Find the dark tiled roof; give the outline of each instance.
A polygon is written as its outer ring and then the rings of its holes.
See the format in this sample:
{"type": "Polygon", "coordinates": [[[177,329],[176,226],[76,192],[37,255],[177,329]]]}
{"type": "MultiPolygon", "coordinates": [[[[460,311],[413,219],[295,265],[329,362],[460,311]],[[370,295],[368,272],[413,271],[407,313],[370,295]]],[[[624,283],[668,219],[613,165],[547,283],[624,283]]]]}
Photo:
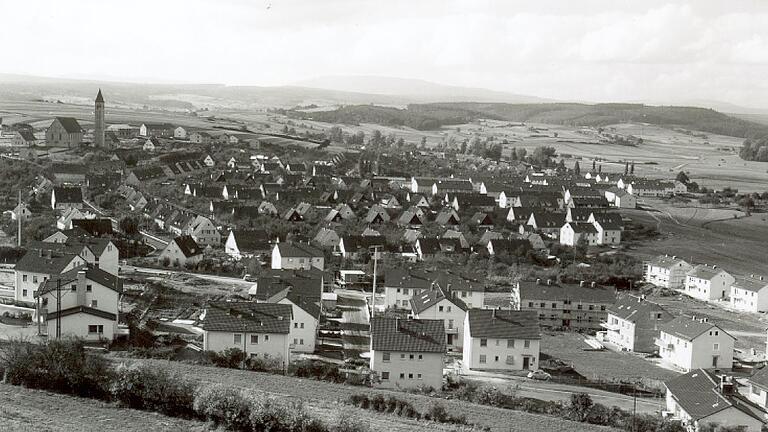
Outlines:
{"type": "Polygon", "coordinates": [[[71,117],[56,117],[56,118],[68,134],[77,133],[81,133],[82,129],[76,119],[71,117]]]}
{"type": "Polygon", "coordinates": [[[422,293],[411,298],[410,303],[413,313],[418,314],[442,301],[442,300],[447,299],[461,309],[466,311],[468,308],[466,304],[461,300],[453,296],[448,292],[439,286],[435,286],[430,289],[422,293]]]}
{"type": "Polygon", "coordinates": [[[209,304],[205,311],[205,315],[200,326],[207,331],[266,333],[275,333],[288,334],[290,330],[290,324],[292,316],[292,305],[269,303],[243,302],[219,302],[209,304]]]}
{"type": "Polygon", "coordinates": [[[515,252],[521,248],[526,251],[533,248],[530,241],[526,239],[513,239],[493,238],[488,241],[492,244],[493,251],[497,254],[505,252],[515,252]]]}
{"type": "Polygon", "coordinates": [[[53,190],[57,203],[81,203],[83,199],[81,187],[61,187],[54,187],[53,190]]]}
{"type": "Polygon", "coordinates": [[[269,236],[265,230],[253,229],[236,229],[231,232],[234,237],[238,248],[241,252],[245,251],[245,252],[269,250],[270,247],[269,242],[269,236]]]}
{"type": "Polygon", "coordinates": [[[37,140],[32,131],[27,129],[23,129],[16,132],[21,136],[24,141],[35,141],[37,140]]]}
{"type": "Polygon", "coordinates": [[[199,246],[191,236],[187,235],[177,237],[173,240],[177,245],[186,258],[192,257],[203,253],[202,249],[199,246]]]}
{"type": "Polygon", "coordinates": [[[474,338],[519,339],[541,339],[537,311],[502,310],[488,309],[471,309],[468,311],[469,335],[474,338]]]}
{"type": "Polygon", "coordinates": [[[761,276],[752,276],[748,277],[736,277],[734,282],[731,286],[736,288],[750,291],[757,292],[764,288],[768,287],[768,280],[761,276]]]}
{"type": "Polygon", "coordinates": [[[119,293],[123,292],[123,281],[118,277],[96,267],[84,267],[76,268],[49,279],[42,284],[36,295],[41,295],[56,290],[58,281],[60,281],[62,287],[77,280],[77,276],[80,271],[85,271],[85,278],[108,288],[119,293]]]}
{"type": "Polygon", "coordinates": [[[611,304],[615,303],[615,295],[614,290],[605,288],[600,286],[593,287],[588,284],[581,286],[578,284],[560,284],[553,282],[549,285],[545,280],[538,283],[535,281],[520,281],[520,295],[522,300],[561,300],[568,299],[574,301],[597,303],[606,303],[611,304]]]}
{"type": "Polygon", "coordinates": [[[718,389],[718,385],[717,378],[709,375],[709,373],[702,369],[698,369],[690,372],[667,381],[665,385],[669,390],[680,407],[691,416],[694,421],[710,416],[732,406],[728,399],[722,395],[718,389]]]}
{"type": "Polygon", "coordinates": [[[768,390],[768,367],[763,367],[751,375],[748,379],[751,383],[755,384],[764,389],[768,390]]]}
{"type": "Polygon", "coordinates": [[[38,249],[29,249],[25,255],[17,262],[14,268],[18,271],[30,272],[46,274],[60,274],[77,256],[77,254],[56,252],[48,250],[38,249]]]}
{"type": "Polygon", "coordinates": [[[566,223],[573,229],[574,233],[579,233],[596,234],[597,230],[592,223],[584,222],[570,222],[566,223]]]}
{"type": "Polygon", "coordinates": [[[708,331],[715,328],[722,332],[728,334],[724,330],[712,323],[702,321],[685,316],[680,316],[666,323],[659,327],[659,330],[671,335],[673,335],[684,339],[691,340],[708,331]]]}
{"type": "Polygon", "coordinates": [[[137,168],[132,171],[132,173],[137,179],[141,181],[146,180],[150,180],[159,178],[166,177],[165,171],[162,167],[158,166],[146,166],[148,167],[137,168]]]}
{"type": "Polygon", "coordinates": [[[295,243],[278,243],[277,246],[281,257],[301,257],[305,258],[322,257],[324,256],[323,252],[307,244],[295,243]]]}
{"type": "Polygon", "coordinates": [[[640,300],[638,297],[630,295],[620,295],[615,304],[607,308],[609,313],[625,320],[640,324],[653,321],[658,323],[659,319],[654,318],[658,314],[662,315],[661,321],[668,321],[672,319],[672,315],[661,306],[655,303],[645,300],[640,300]]]}
{"type": "Polygon", "coordinates": [[[51,171],[55,174],[78,174],[85,175],[88,170],[85,165],[76,163],[53,163],[51,171]]]}
{"type": "Polygon", "coordinates": [[[63,317],[80,313],[86,314],[103,318],[114,321],[117,320],[117,316],[111,313],[97,309],[92,308],[85,306],[77,306],[62,310],[60,312],[54,311],[47,313],[46,318],[48,320],[56,319],[60,316],[63,317]]]}
{"type": "Polygon", "coordinates": [[[424,320],[388,318],[376,318],[371,319],[371,336],[372,350],[377,351],[428,352],[437,353],[444,353],[446,348],[446,338],[443,320],[424,320]]]}
{"type": "Polygon", "coordinates": [[[720,273],[725,270],[704,264],[699,265],[695,266],[692,270],[688,272],[688,276],[696,277],[701,279],[710,280],[720,273]]]}
{"type": "Polygon", "coordinates": [[[81,228],[89,234],[93,236],[99,236],[113,233],[113,229],[112,221],[106,217],[102,219],[72,219],[72,224],[73,228],[81,228]]]}

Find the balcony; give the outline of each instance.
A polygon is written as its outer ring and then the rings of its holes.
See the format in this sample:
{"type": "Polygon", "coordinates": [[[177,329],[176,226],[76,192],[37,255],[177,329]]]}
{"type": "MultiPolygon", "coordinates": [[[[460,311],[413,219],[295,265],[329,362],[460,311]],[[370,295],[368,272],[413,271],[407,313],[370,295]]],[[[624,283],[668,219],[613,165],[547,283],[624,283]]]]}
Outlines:
{"type": "Polygon", "coordinates": [[[659,338],[655,338],[654,341],[654,345],[662,349],[672,351],[674,350],[674,344],[668,343],[659,338]]]}
{"type": "Polygon", "coordinates": [[[605,322],[603,322],[599,325],[602,327],[608,330],[618,332],[620,329],[620,325],[618,324],[613,324],[605,322]]]}

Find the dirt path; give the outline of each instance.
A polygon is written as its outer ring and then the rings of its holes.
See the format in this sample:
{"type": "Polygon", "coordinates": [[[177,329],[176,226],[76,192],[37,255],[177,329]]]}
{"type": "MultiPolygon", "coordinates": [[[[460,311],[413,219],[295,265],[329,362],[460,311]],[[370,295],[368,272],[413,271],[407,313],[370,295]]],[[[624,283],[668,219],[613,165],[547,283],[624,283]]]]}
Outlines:
{"type": "Polygon", "coordinates": [[[44,391],[30,390],[20,387],[0,384],[0,431],[61,432],[77,431],[88,432],[136,432],[159,431],[200,432],[210,430],[205,423],[168,417],[155,413],[119,408],[114,405],[98,401],[50,393],[44,391]]]}

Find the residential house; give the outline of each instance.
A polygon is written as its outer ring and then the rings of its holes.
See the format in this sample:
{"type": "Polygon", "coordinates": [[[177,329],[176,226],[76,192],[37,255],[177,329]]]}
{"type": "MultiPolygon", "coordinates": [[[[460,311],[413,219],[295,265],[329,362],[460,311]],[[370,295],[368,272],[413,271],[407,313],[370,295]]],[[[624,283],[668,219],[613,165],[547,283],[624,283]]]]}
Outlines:
{"type": "Polygon", "coordinates": [[[660,326],[660,333],[658,338],[655,342],[659,349],[659,355],[662,360],[673,366],[686,372],[700,368],[711,368],[729,370],[733,367],[734,344],[735,338],[717,325],[709,323],[707,319],[696,319],[696,317],[680,316],[660,326]]]}
{"type": "Polygon", "coordinates": [[[57,147],[76,148],[83,140],[83,130],[75,118],[69,117],[56,117],[46,131],[46,145],[53,147],[57,147]]]}
{"type": "Polygon", "coordinates": [[[88,236],[69,235],[63,242],[51,242],[29,241],[27,246],[32,249],[37,249],[45,251],[49,251],[60,254],[75,254],[79,256],[89,265],[103,270],[111,274],[117,275],[119,264],[119,251],[113,242],[108,238],[96,238],[88,236]]]}
{"type": "Polygon", "coordinates": [[[252,257],[258,255],[270,253],[271,246],[267,232],[265,230],[253,229],[233,229],[230,232],[225,243],[225,253],[233,258],[237,260],[252,257]]]}
{"type": "Polygon", "coordinates": [[[768,283],[763,276],[750,275],[749,277],[736,277],[730,288],[730,304],[734,309],[751,312],[763,312],[768,311],[768,283]]]}
{"type": "Polygon", "coordinates": [[[308,298],[292,292],[290,287],[283,298],[277,301],[278,304],[283,304],[290,305],[292,309],[291,329],[289,335],[289,343],[292,352],[305,353],[311,353],[315,352],[317,332],[321,311],[320,303],[322,298],[308,298]]]}
{"type": "Polygon", "coordinates": [[[198,144],[210,144],[212,140],[212,136],[208,133],[203,131],[194,131],[188,135],[190,142],[198,144]]]}
{"type": "Polygon", "coordinates": [[[560,235],[560,230],[565,223],[565,213],[557,213],[534,211],[531,215],[526,224],[532,227],[534,231],[539,231],[546,235],[556,238],[560,235]]]}
{"type": "Polygon", "coordinates": [[[57,186],[52,189],[51,196],[51,209],[62,211],[71,208],[81,209],[84,207],[82,191],[81,187],[69,186],[57,186]]]}
{"type": "Polygon", "coordinates": [[[429,388],[438,389],[442,388],[442,374],[446,344],[446,339],[443,320],[407,319],[376,317],[371,320],[371,349],[370,368],[378,377],[374,385],[380,388],[404,389],[409,388],[429,388]]]}
{"type": "Polygon", "coordinates": [[[146,186],[146,183],[151,181],[160,180],[168,178],[166,171],[161,166],[145,166],[143,167],[135,168],[127,175],[125,182],[128,185],[136,187],[146,186]]]}
{"type": "Polygon", "coordinates": [[[299,243],[276,243],[272,250],[271,265],[271,269],[301,269],[308,270],[312,268],[320,270],[324,270],[324,253],[321,251],[307,244],[299,243]]]}
{"type": "Polygon", "coordinates": [[[526,239],[521,239],[513,238],[509,239],[497,238],[489,240],[486,246],[489,255],[507,255],[525,256],[526,252],[532,249],[531,243],[526,239]]]}
{"type": "Polygon", "coordinates": [[[187,139],[187,130],[181,126],[177,126],[173,131],[173,138],[178,139],[184,140],[187,139]]]}
{"type": "Polygon", "coordinates": [[[623,350],[633,352],[652,353],[658,350],[655,341],[659,334],[659,326],[671,320],[675,317],[658,304],[645,300],[644,296],[623,295],[618,298],[615,304],[608,307],[606,322],[601,324],[606,330],[606,340],[623,350]]]}
{"type": "Polygon", "coordinates": [[[588,246],[600,245],[598,232],[593,223],[585,222],[567,222],[562,227],[559,234],[560,244],[574,247],[581,244],[588,246]]]}
{"type": "Polygon", "coordinates": [[[693,266],[685,261],[674,256],[660,255],[652,260],[644,263],[644,273],[643,280],[654,285],[671,289],[684,289],[688,272],[693,269],[693,266]]]}
{"type": "Polygon", "coordinates": [[[729,289],[736,279],[727,272],[715,266],[709,266],[705,264],[701,264],[696,266],[687,273],[684,289],[684,293],[698,299],[706,301],[720,299],[727,297],[729,289]]]}
{"type": "Polygon", "coordinates": [[[459,240],[455,238],[431,238],[421,237],[416,240],[414,247],[418,260],[422,260],[433,257],[438,253],[447,254],[453,254],[462,252],[461,244],[459,240]]]}
{"type": "Polygon", "coordinates": [[[88,171],[87,167],[83,164],[75,163],[54,163],[51,168],[50,171],[53,176],[55,185],[61,185],[65,184],[74,185],[85,185],[86,181],[86,175],[88,171]]]}
{"type": "Polygon", "coordinates": [[[11,142],[14,147],[31,147],[37,145],[37,139],[34,134],[32,130],[24,129],[15,132],[11,142]]]}
{"type": "Polygon", "coordinates": [[[768,411],[768,367],[765,366],[753,372],[751,376],[747,378],[747,398],[753,403],[758,405],[763,411],[768,411]]]}
{"type": "Polygon", "coordinates": [[[64,230],[73,228],[72,221],[75,220],[91,219],[95,218],[95,214],[87,211],[82,210],[76,207],[69,207],[64,210],[57,220],[56,227],[60,230],[64,230]]]}
{"type": "Polygon", "coordinates": [[[14,267],[15,289],[14,301],[30,303],[34,301],[36,292],[41,284],[47,280],[75,268],[86,266],[85,260],[76,254],[56,252],[49,249],[35,249],[29,248],[24,256],[18,261],[14,267]]]}
{"type": "Polygon", "coordinates": [[[153,136],[148,138],[147,139],[143,144],[142,149],[142,150],[148,152],[153,152],[161,147],[161,143],[159,139],[153,136]]]}
{"type": "Polygon", "coordinates": [[[698,432],[706,426],[714,426],[718,429],[737,430],[745,432],[758,432],[762,430],[765,422],[764,413],[750,402],[748,398],[743,396],[738,393],[733,377],[727,376],[718,376],[701,368],[697,368],[683,375],[678,376],[665,382],[666,392],[666,412],[672,421],[680,421],[687,431],[698,432]]]}
{"type": "Polygon", "coordinates": [[[183,230],[183,234],[191,236],[198,245],[205,247],[205,246],[218,247],[221,243],[221,235],[213,222],[209,218],[198,215],[189,220],[183,230]]]}
{"type": "Polygon", "coordinates": [[[114,340],[117,335],[120,297],[122,293],[122,279],[95,267],[79,267],[49,278],[41,284],[35,296],[40,299],[40,313],[45,319],[48,338],[55,338],[59,327],[61,337],[74,337],[89,341],[114,340]]]}
{"type": "Polygon", "coordinates": [[[601,323],[607,319],[607,308],[614,304],[616,300],[615,291],[599,286],[594,283],[581,282],[577,284],[558,283],[554,281],[537,279],[536,281],[519,281],[513,289],[512,296],[513,303],[518,310],[537,311],[541,325],[557,328],[564,328],[578,330],[601,330],[601,323]]]}
{"type": "Polygon", "coordinates": [[[165,264],[176,267],[185,267],[197,265],[204,258],[203,250],[190,235],[183,235],[176,237],[163,249],[158,258],[158,263],[165,264]]]}
{"type": "Polygon", "coordinates": [[[466,304],[445,288],[433,283],[430,288],[421,292],[417,295],[412,296],[410,301],[411,315],[417,319],[438,319],[443,321],[446,337],[446,346],[449,351],[460,351],[464,340],[464,319],[468,308],[466,304]]]}
{"type": "Polygon", "coordinates": [[[396,307],[406,309],[410,307],[410,301],[412,297],[418,295],[431,288],[434,280],[434,275],[423,271],[418,271],[404,268],[385,269],[383,283],[385,298],[384,307],[396,307]]]}
{"type": "Polygon", "coordinates": [[[139,135],[143,137],[160,137],[169,138],[173,137],[175,128],[174,125],[166,123],[142,123],[139,129],[139,135]]]}
{"type": "Polygon", "coordinates": [[[21,220],[25,220],[33,214],[26,203],[19,203],[11,212],[11,219],[14,221],[21,220]]]}
{"type": "Polygon", "coordinates": [[[248,358],[254,358],[277,362],[282,368],[286,368],[290,360],[290,335],[293,307],[288,304],[245,302],[212,302],[205,309],[199,320],[203,333],[203,350],[208,351],[221,352],[231,349],[238,349],[244,352],[248,358]]]}
{"type": "Polygon", "coordinates": [[[312,243],[324,249],[331,249],[334,254],[338,253],[340,237],[336,231],[332,229],[328,228],[321,228],[315,236],[312,241],[312,243]]]}
{"type": "Polygon", "coordinates": [[[444,210],[439,213],[434,221],[439,225],[444,227],[447,226],[456,226],[460,224],[460,218],[458,214],[455,210],[451,209],[452,210],[444,210]]]}
{"type": "Polygon", "coordinates": [[[538,370],[541,337],[539,323],[536,311],[529,311],[486,309],[469,309],[464,320],[463,365],[464,370],[538,370]]]}
{"type": "Polygon", "coordinates": [[[342,257],[353,259],[359,259],[363,256],[371,255],[372,257],[373,248],[377,246],[380,254],[387,244],[386,238],[379,235],[366,236],[362,235],[346,235],[339,238],[338,250],[342,257]]]}

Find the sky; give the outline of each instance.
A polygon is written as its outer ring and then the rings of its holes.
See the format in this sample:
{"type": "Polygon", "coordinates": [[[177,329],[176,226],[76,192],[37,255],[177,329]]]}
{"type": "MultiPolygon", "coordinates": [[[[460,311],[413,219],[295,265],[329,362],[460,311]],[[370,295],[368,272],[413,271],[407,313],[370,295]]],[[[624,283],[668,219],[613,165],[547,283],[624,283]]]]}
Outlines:
{"type": "Polygon", "coordinates": [[[653,101],[667,103],[713,100],[751,107],[768,109],[768,1],[726,0],[656,1],[589,0],[529,1],[498,0],[133,0],[0,0],[1,73],[151,82],[215,83],[264,86],[287,85],[320,76],[368,75],[423,79],[443,84],[483,88],[555,99],[601,102],[616,101],[653,101]]]}

